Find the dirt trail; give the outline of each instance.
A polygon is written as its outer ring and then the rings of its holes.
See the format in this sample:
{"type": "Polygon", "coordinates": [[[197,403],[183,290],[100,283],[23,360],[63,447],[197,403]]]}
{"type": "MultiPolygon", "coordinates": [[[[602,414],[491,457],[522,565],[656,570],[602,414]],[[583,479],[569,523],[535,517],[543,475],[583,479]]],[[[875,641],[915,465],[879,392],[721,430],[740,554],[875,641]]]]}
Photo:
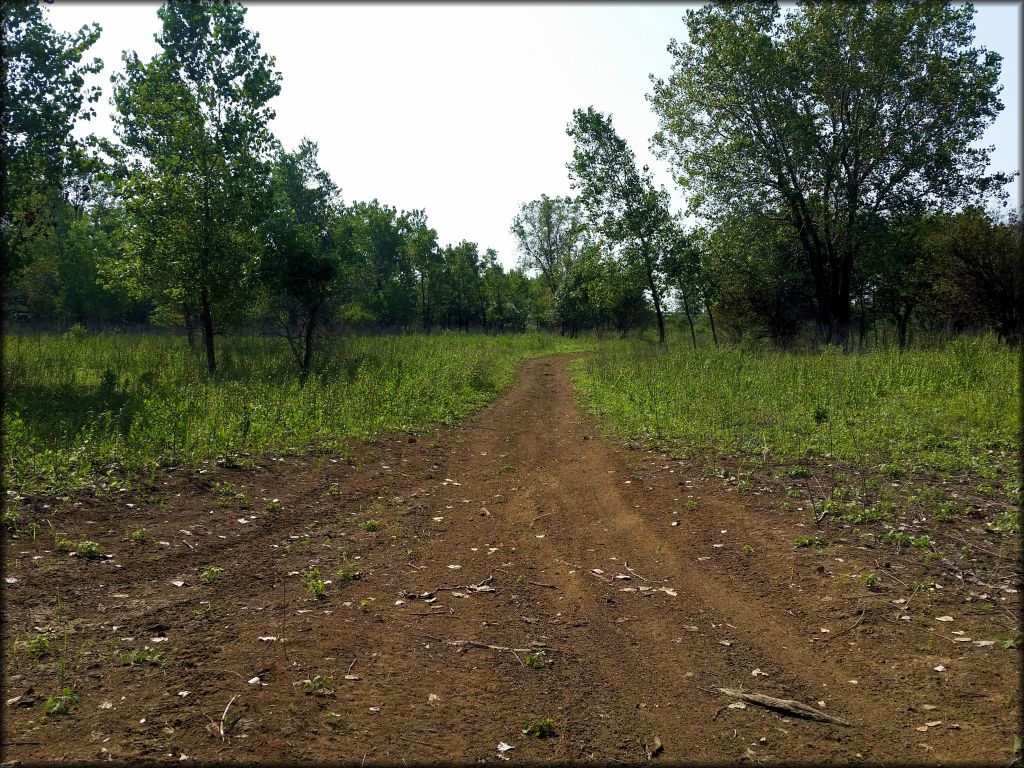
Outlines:
{"type": "Polygon", "coordinates": [[[782,514],[766,488],[744,497],[693,467],[607,439],[574,403],[564,356],[525,362],[517,385],[467,425],[431,436],[395,439],[357,449],[348,462],[336,457],[272,460],[259,469],[215,473],[252,498],[251,510],[215,490],[206,477],[169,476],[133,501],[87,500],[58,520],[62,534],[102,541],[113,558],[91,563],[52,552],[52,541],[21,538],[6,544],[6,586],[5,650],[13,639],[69,633],[71,672],[81,703],[65,717],[43,717],[43,699],[56,690],[54,654],[35,663],[23,649],[4,680],[4,715],[4,760],[133,758],[377,762],[646,762],[648,757],[669,762],[1008,762],[1020,704],[1018,654],[976,640],[994,637],[1016,612],[1018,593],[1005,594],[993,613],[971,610],[953,590],[906,591],[870,591],[853,575],[870,566],[909,584],[914,568],[879,561],[885,554],[852,544],[822,551],[794,551],[791,540],[806,531],[799,513],[782,514]],[[808,721],[751,705],[733,708],[718,687],[739,688],[802,701],[851,722],[850,727],[808,721]],[[315,565],[333,582],[320,602],[305,590],[300,576],[315,565]],[[164,665],[125,666],[122,654],[148,646],[164,655],[164,665]],[[520,733],[526,721],[551,717],[558,736],[539,740],[520,733]],[[362,577],[342,585],[334,574],[344,561],[362,577]],[[205,585],[199,575],[211,564],[225,569],[222,578],[205,585]],[[146,542],[125,541],[125,531],[146,529],[146,542]],[[356,526],[373,517],[384,524],[376,533],[356,526]],[[934,617],[955,613],[954,634],[934,617]],[[527,654],[540,658],[541,669],[526,666],[527,654]],[[282,509],[263,511],[272,498],[282,509]],[[499,741],[515,747],[499,755],[499,741]]]}

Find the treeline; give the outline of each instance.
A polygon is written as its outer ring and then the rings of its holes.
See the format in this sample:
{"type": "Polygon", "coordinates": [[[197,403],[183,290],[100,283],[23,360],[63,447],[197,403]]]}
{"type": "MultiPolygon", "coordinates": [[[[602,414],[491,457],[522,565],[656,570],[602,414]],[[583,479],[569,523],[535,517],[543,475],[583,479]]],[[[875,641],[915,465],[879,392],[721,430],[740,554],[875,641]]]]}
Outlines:
{"type": "Polygon", "coordinates": [[[1015,175],[985,174],[991,148],[978,143],[1002,107],[998,97],[999,55],[973,45],[973,8],[931,1],[910,3],[802,3],[785,13],[772,3],[714,3],[686,13],[687,40],[668,45],[674,60],[670,76],[655,80],[649,100],[661,124],[652,144],[688,197],[690,220],[670,212],[669,200],[615,130],[610,117],[592,108],[576,111],[567,131],[576,144],[569,170],[576,198],[541,198],[523,206],[514,227],[527,267],[537,269],[553,298],[558,324],[570,332],[613,322],[621,328],[653,316],[663,343],[666,306],[675,311],[697,345],[696,324],[707,326],[713,341],[764,337],[780,347],[829,343],[852,349],[891,329],[902,349],[916,328],[950,333],[987,328],[1012,345],[1021,335],[1021,217],[1007,206],[1005,186],[1015,175]]]}
{"type": "Polygon", "coordinates": [[[305,139],[294,152],[284,148],[268,129],[282,78],[245,22],[245,7],[232,3],[174,3],[160,7],[159,53],[148,62],[129,52],[112,82],[116,141],[74,138],[75,121],[92,117],[99,90],[83,91],[84,77],[102,66],[85,56],[101,32],[96,24],[70,36],[55,32],[37,3],[3,4],[3,181],[4,311],[7,322],[95,326],[156,323],[184,326],[190,341],[204,345],[209,371],[217,369],[215,336],[233,328],[258,328],[287,338],[303,376],[309,372],[318,328],[522,331],[545,315],[543,286],[520,270],[504,271],[494,251],[466,241],[441,246],[423,210],[402,211],[379,201],[344,203],[337,185],[318,164],[316,143],[305,139]]]}
{"type": "Polygon", "coordinates": [[[686,13],[687,41],[671,43],[672,72],[654,81],[649,100],[661,124],[652,142],[690,203],[684,217],[615,129],[611,116],[592,108],[575,110],[567,130],[575,146],[568,170],[574,197],[543,196],[522,205],[511,226],[522,257],[518,269],[504,270],[494,251],[470,242],[441,245],[423,210],[401,211],[377,200],[345,203],[337,184],[319,164],[315,141],[287,150],[268,128],[282,80],[238,4],[169,2],[160,7],[159,53],[146,62],[130,51],[112,82],[116,141],[75,138],[75,122],[91,118],[100,90],[84,88],[84,79],[102,66],[87,53],[101,32],[95,24],[69,36],[53,30],[38,3],[3,3],[3,314],[7,322],[96,326],[160,323],[186,328],[190,343],[202,344],[210,372],[217,368],[215,336],[234,329],[257,329],[286,338],[302,376],[308,375],[321,329],[522,331],[531,328],[622,333],[654,327],[662,344],[673,318],[697,345],[699,329],[715,343],[762,337],[783,348],[803,343],[863,346],[890,329],[903,347],[918,329],[991,329],[1012,345],[1020,340],[1020,216],[1005,207],[1006,175],[985,173],[990,150],[978,142],[999,111],[999,55],[973,46],[972,7],[929,3],[802,4],[786,12],[766,3],[712,4],[686,13]]]}

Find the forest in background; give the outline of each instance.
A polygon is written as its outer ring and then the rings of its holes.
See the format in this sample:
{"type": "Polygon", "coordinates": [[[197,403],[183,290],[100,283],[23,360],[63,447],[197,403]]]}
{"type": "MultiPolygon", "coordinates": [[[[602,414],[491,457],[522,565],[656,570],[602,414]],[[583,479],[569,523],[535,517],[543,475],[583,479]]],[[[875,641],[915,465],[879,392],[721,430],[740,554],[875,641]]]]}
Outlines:
{"type": "Polygon", "coordinates": [[[688,196],[689,211],[677,211],[614,128],[611,116],[591,107],[575,110],[567,128],[575,148],[568,169],[576,197],[543,196],[523,204],[511,225],[520,249],[520,267],[506,271],[493,250],[468,241],[442,245],[423,210],[403,211],[378,200],[344,202],[339,183],[318,165],[315,140],[288,150],[268,129],[282,78],[237,3],[169,3],[160,7],[159,53],[147,62],[130,52],[111,81],[117,139],[75,138],[74,126],[93,115],[101,92],[82,83],[102,65],[88,54],[102,30],[95,24],[69,36],[53,30],[40,3],[5,3],[3,13],[3,313],[8,330],[178,327],[204,351],[208,371],[217,370],[216,337],[234,331],[282,336],[303,379],[310,374],[320,331],[546,330],[624,334],[677,324],[693,344],[762,340],[783,350],[832,343],[851,349],[895,342],[902,349],[914,336],[990,330],[1013,346],[1019,338],[1021,220],[1002,192],[1011,175],[985,173],[989,151],[977,143],[1002,106],[998,98],[999,54],[973,46],[972,8],[933,3],[833,6],[805,5],[784,14],[771,4],[712,5],[686,13],[687,41],[670,43],[674,69],[647,96],[662,125],[653,143],[688,196]]]}

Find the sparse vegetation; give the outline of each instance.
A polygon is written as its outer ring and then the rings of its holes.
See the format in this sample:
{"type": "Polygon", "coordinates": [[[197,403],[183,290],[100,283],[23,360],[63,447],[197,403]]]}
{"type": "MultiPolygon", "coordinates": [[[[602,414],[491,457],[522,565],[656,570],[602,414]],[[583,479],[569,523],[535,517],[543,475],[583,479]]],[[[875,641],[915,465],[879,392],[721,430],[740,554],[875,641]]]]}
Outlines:
{"type": "Polygon", "coordinates": [[[555,724],[553,719],[548,716],[543,718],[535,718],[526,722],[522,730],[523,734],[540,739],[552,737],[557,735],[555,724]]]}
{"type": "Polygon", "coordinates": [[[323,600],[326,596],[327,582],[322,579],[319,567],[313,567],[302,575],[302,582],[306,587],[308,592],[317,600],[323,600]]]}
{"type": "Polygon", "coordinates": [[[211,584],[218,580],[224,574],[224,569],[216,565],[212,565],[203,571],[201,575],[201,579],[204,584],[211,584]]]}

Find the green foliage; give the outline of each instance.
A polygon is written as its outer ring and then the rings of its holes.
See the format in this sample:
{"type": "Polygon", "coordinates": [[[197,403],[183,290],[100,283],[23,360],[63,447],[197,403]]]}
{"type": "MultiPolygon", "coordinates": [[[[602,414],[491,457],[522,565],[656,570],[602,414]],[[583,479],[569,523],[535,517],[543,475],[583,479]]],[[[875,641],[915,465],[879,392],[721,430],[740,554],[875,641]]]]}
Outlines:
{"type": "Polygon", "coordinates": [[[200,374],[194,356],[182,340],[156,336],[92,335],[79,342],[52,335],[6,336],[3,375],[5,448],[4,480],[7,488],[18,490],[109,486],[160,464],[195,467],[205,460],[245,453],[302,451],[312,447],[341,450],[347,438],[370,439],[391,431],[420,431],[438,423],[452,423],[481,406],[511,382],[517,362],[534,355],[583,349],[583,343],[540,334],[493,337],[447,333],[423,337],[334,338],[305,386],[296,380],[288,352],[272,340],[239,337],[223,341],[220,376],[213,380],[200,374]]]}
{"type": "Polygon", "coordinates": [[[128,652],[122,655],[122,661],[124,665],[132,667],[149,666],[155,666],[160,667],[164,666],[165,662],[163,655],[153,649],[148,648],[145,648],[134,651],[128,652]]]}
{"type": "Polygon", "coordinates": [[[75,547],[75,552],[81,557],[85,559],[97,559],[103,556],[103,546],[97,542],[89,540],[81,540],[75,547]]]}
{"type": "Polygon", "coordinates": [[[211,584],[216,581],[224,574],[224,568],[214,565],[212,565],[203,571],[201,575],[201,579],[204,584],[211,584]]]}
{"type": "Polygon", "coordinates": [[[548,659],[544,650],[539,650],[538,652],[524,655],[524,662],[526,666],[532,669],[541,669],[545,668],[551,664],[551,661],[548,659]]]}
{"type": "Polygon", "coordinates": [[[522,730],[523,734],[540,739],[544,739],[558,735],[555,726],[554,720],[549,717],[544,718],[535,718],[526,722],[522,730]]]}
{"type": "Polygon", "coordinates": [[[73,689],[69,687],[63,687],[60,693],[52,697],[48,697],[44,702],[44,712],[48,715],[64,715],[68,714],[71,708],[78,705],[80,700],[78,696],[74,694],[73,689]]]}
{"type": "Polygon", "coordinates": [[[326,596],[326,590],[327,584],[321,577],[320,571],[318,567],[314,567],[302,575],[302,582],[313,597],[318,600],[323,600],[326,596]]]}
{"type": "MultiPolygon", "coordinates": [[[[969,343],[976,376],[961,375],[960,344],[941,349],[873,352],[859,355],[755,354],[738,347],[692,351],[678,348],[658,355],[638,344],[607,344],[602,353],[573,363],[574,381],[585,403],[627,438],[649,437],[685,452],[719,452],[786,462],[833,453],[836,458],[868,468],[883,466],[886,474],[926,471],[992,471],[1011,478],[1020,427],[1018,359],[1014,352],[987,339],[969,343]],[[813,416],[819,404],[828,403],[828,424],[816,424],[813,416]]],[[[790,465],[790,476],[801,477],[810,471],[802,464],[790,465]]]]}
{"type": "Polygon", "coordinates": [[[359,523],[357,527],[366,532],[376,532],[380,530],[382,526],[381,521],[374,519],[369,519],[359,523]]]}

